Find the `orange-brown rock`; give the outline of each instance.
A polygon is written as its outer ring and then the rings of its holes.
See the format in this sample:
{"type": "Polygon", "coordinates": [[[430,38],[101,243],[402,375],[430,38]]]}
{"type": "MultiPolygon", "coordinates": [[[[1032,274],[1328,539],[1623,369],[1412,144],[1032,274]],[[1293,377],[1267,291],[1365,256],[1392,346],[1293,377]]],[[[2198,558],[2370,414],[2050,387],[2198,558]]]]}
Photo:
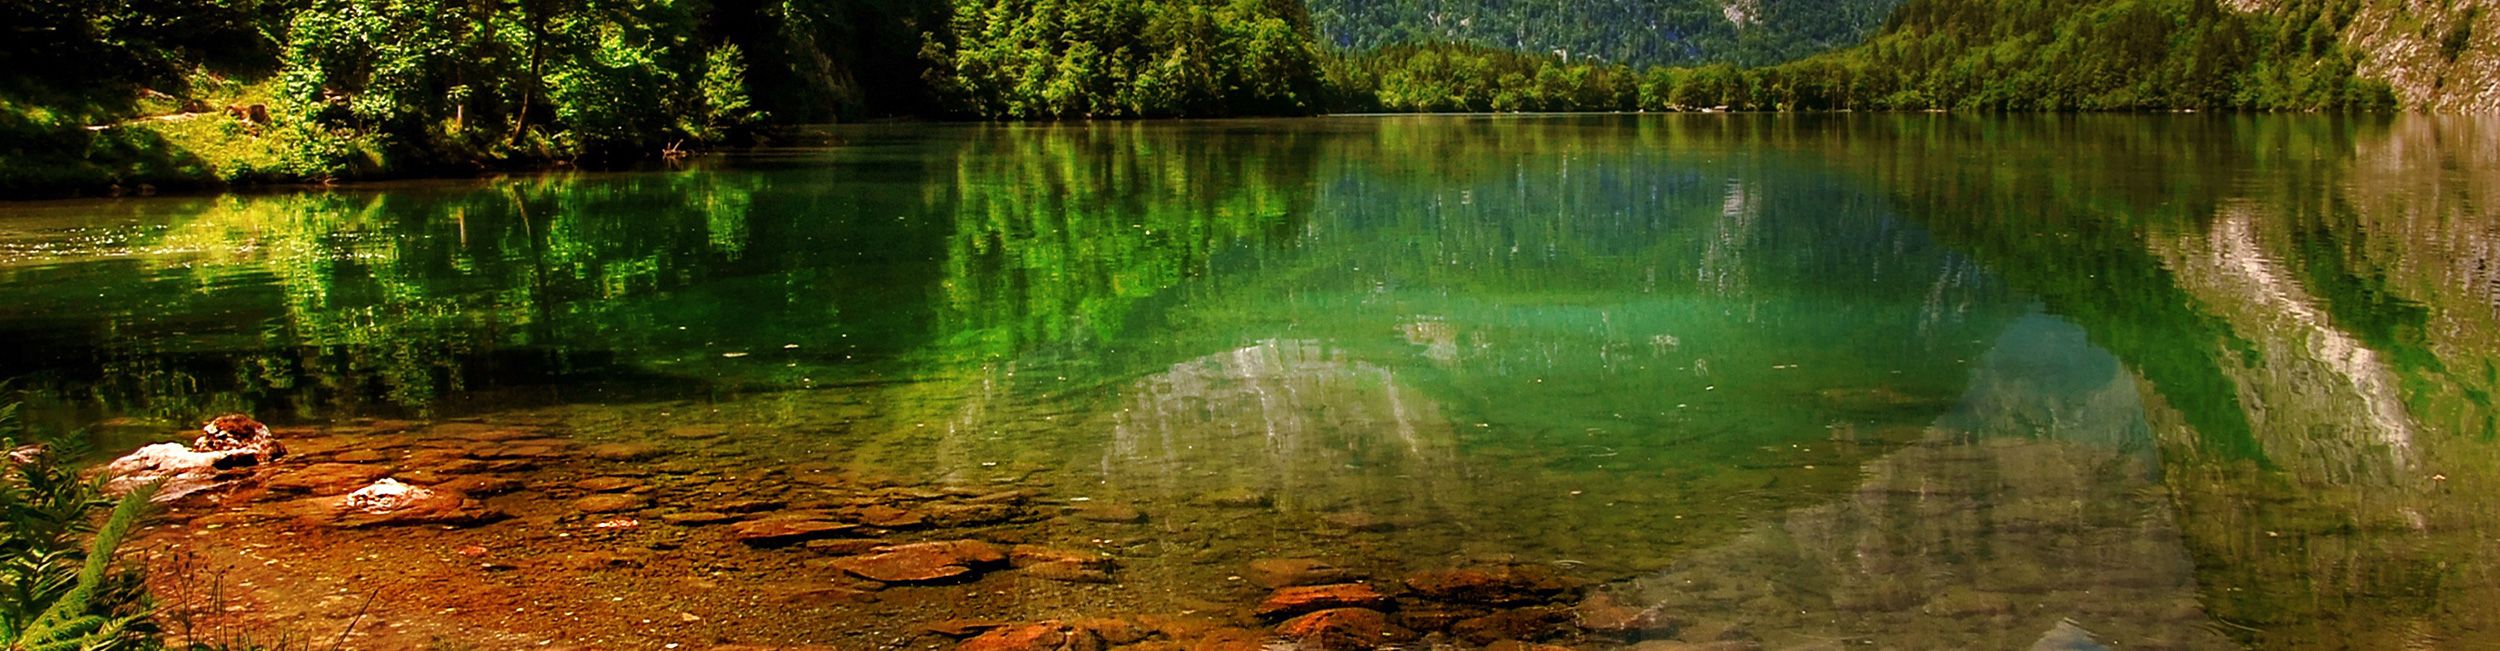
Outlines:
{"type": "Polygon", "coordinates": [[[636,510],[648,505],[649,499],[639,495],[624,493],[603,493],[586,496],[575,500],[571,505],[577,510],[587,513],[615,513],[636,510]]]}
{"type": "Polygon", "coordinates": [[[925,524],[925,519],[921,514],[895,507],[879,504],[859,508],[853,513],[853,517],[862,524],[887,529],[900,529],[916,527],[925,524]]]}
{"type": "Polygon", "coordinates": [[[1236,628],[1220,628],[1209,631],[1195,639],[1188,647],[1190,651],[1265,651],[1274,635],[1253,630],[1236,628]]]}
{"type": "Polygon", "coordinates": [[[1574,617],[1579,626],[1592,632],[1611,635],[1669,631],[1677,628],[1680,622],[1662,613],[1622,604],[1608,594],[1596,594],[1590,596],[1574,607],[1574,617]]]}
{"type": "Polygon", "coordinates": [[[824,520],[793,518],[769,518],[742,522],[732,525],[730,539],[752,546],[763,547],[783,546],[818,539],[835,537],[856,529],[856,525],[824,520]]]}
{"type": "Polygon", "coordinates": [[[597,493],[622,492],[629,491],[643,486],[642,482],[634,479],[623,477],[604,476],[584,479],[573,483],[573,487],[585,491],[597,493]]]}
{"type": "Polygon", "coordinates": [[[1573,617],[1569,610],[1552,607],[1527,607],[1495,611],[1489,615],[1457,622],[1450,629],[1452,634],[1465,641],[1481,645],[1503,640],[1539,640],[1563,636],[1573,628],[1573,617]]]}
{"type": "Polygon", "coordinates": [[[934,622],[924,625],[922,629],[947,637],[964,638],[973,636],[1008,625],[1007,622],[977,619],[953,619],[934,622]]]}
{"type": "Polygon", "coordinates": [[[651,459],[662,455],[665,450],[655,445],[640,443],[620,443],[594,444],[581,449],[581,454],[590,458],[609,461],[637,461],[651,459]]]}
{"type": "Polygon", "coordinates": [[[963,642],[957,647],[957,651],[1100,651],[1105,648],[1105,643],[1090,631],[1056,621],[1046,621],[999,627],[963,642]]]}
{"type": "Polygon", "coordinates": [[[917,583],[942,581],[966,576],[986,567],[1004,563],[1006,556],[994,546],[973,539],[896,545],[878,548],[874,553],[833,559],[832,566],[856,576],[886,583],[917,583]]]}
{"type": "Polygon", "coordinates": [[[1385,613],[1365,608],[1340,608],[1318,611],[1289,620],[1277,626],[1274,631],[1307,649],[1325,651],[1377,649],[1411,637],[1408,632],[1390,625],[1385,613]]]}
{"type": "Polygon", "coordinates": [[[1376,608],[1386,604],[1387,598],[1370,585],[1359,583],[1342,583],[1325,585],[1288,587],[1278,589],[1256,607],[1256,615],[1263,617],[1277,617],[1295,615],[1315,611],[1340,608],[1376,608]]]}
{"type": "Polygon", "coordinates": [[[1419,572],[1407,578],[1406,583],[1419,596],[1442,601],[1496,605],[1508,605],[1546,601],[1561,595],[1573,588],[1573,583],[1543,566],[1520,565],[1456,568],[1419,572]]]}
{"type": "Polygon", "coordinates": [[[1546,644],[1536,644],[1514,640],[1501,640],[1485,646],[1485,651],[1574,651],[1568,647],[1546,644]]]}

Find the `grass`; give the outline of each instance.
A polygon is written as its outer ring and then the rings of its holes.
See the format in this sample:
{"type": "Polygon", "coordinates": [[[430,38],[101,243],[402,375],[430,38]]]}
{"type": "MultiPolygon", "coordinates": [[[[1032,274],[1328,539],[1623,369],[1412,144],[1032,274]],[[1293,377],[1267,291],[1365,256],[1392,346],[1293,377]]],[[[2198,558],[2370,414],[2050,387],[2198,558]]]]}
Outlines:
{"type": "Polygon", "coordinates": [[[298,182],[323,182],[336,177],[382,170],[384,163],[373,140],[331,135],[285,112],[274,101],[274,80],[248,81],[197,71],[191,74],[189,97],[181,98],[138,91],[127,97],[98,97],[114,91],[90,91],[85,95],[26,88],[0,89],[0,198],[104,195],[167,189],[298,182]],[[262,106],[267,122],[250,121],[225,109],[262,106]]]}

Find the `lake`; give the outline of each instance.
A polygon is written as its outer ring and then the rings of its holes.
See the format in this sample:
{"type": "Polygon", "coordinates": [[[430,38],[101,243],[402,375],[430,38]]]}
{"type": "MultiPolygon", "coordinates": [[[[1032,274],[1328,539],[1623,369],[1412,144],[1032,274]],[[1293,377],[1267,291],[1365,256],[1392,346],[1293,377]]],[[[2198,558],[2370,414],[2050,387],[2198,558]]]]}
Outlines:
{"type": "Polygon", "coordinates": [[[324,191],[0,205],[0,362],[34,427],[83,431],[104,455],[175,437],[226,411],[268,420],[298,453],[223,495],[179,504],[143,543],[175,634],[349,640],[347,648],[709,648],[717,643],[923,649],[1044,629],[1071,648],[1260,648],[1280,621],[1319,607],[1358,606],[1384,620],[1282,624],[1387,636],[1305,647],[1548,642],[1571,648],[2456,648],[2500,645],[2500,451],[2492,396],[2500,377],[2500,119],[2459,117],[1794,115],[1324,117],[1277,121],[828,127],[675,170],[360,186],[324,191]],[[450,524],[344,527],[313,507],[383,474],[467,493],[495,517],[450,524]],[[962,539],[996,547],[897,570],[897,545],[962,539]],[[1282,585],[1364,585],[1316,598],[1282,585]]]}

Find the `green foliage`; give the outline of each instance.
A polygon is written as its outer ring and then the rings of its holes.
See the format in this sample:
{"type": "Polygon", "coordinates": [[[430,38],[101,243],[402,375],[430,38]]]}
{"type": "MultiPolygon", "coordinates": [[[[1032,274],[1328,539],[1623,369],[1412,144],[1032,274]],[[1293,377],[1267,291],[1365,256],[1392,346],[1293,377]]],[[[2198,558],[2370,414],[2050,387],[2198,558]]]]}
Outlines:
{"type": "Polygon", "coordinates": [[[1538,54],[1562,53],[1572,59],[1635,65],[1692,65],[1721,62],[1755,66],[1774,64],[1852,45],[1874,33],[1901,0],[1633,0],[1599,3],[1570,0],[1481,0],[1459,3],[1406,0],[1311,0],[1310,9],[1322,40],[1332,47],[1369,51],[1399,45],[1452,42],[1538,54]]]}
{"type": "Polygon", "coordinates": [[[698,84],[701,110],[692,116],[697,121],[679,126],[681,130],[709,139],[718,137],[727,131],[754,125],[763,121],[766,115],[755,107],[745,86],[747,67],[743,53],[736,45],[730,43],[707,53],[698,84]]]}
{"type": "Polygon", "coordinates": [[[2471,43],[2474,32],[2474,25],[2479,15],[2479,8],[2465,12],[2461,17],[2454,20],[2450,27],[2445,31],[2440,40],[2441,56],[2452,61],[2459,59],[2471,43]]]}
{"type": "Polygon", "coordinates": [[[1562,58],[1491,53],[1461,47],[1387,48],[1359,58],[1361,74],[1333,75],[1362,81],[1344,87],[1374,95],[1346,105],[1418,111],[1547,110],[1807,110],[2137,111],[2178,109],[2300,111],[2393,109],[2396,100],[2387,85],[2358,77],[2355,56],[2337,40],[2353,9],[2349,0],[2303,0],[2263,14],[2225,11],[2212,0],[1911,0],[1896,12],[1881,34],[1861,46],[1778,65],[1746,68],[1723,64],[1635,71],[1622,66],[1563,63],[1562,58]],[[1637,77],[1636,87],[1625,91],[1623,80],[1637,77]]]}
{"type": "Polygon", "coordinates": [[[704,47],[697,25],[701,3],[666,0],[525,1],[515,5],[414,3],[385,0],[315,0],[313,7],[294,16],[284,60],[282,104],[321,127],[383,138],[385,143],[411,153],[456,159],[633,154],[674,139],[716,137],[753,121],[745,100],[743,60],[734,46],[704,47]]]}
{"type": "Polygon", "coordinates": [[[1358,110],[1381,110],[1405,112],[1631,110],[1638,95],[1638,83],[1628,68],[1584,62],[1572,63],[1555,56],[1522,54],[1493,48],[1455,44],[1399,46],[1368,53],[1340,56],[1336,65],[1351,72],[1330,76],[1340,98],[1368,94],[1349,103],[1358,110]]]}
{"type": "Polygon", "coordinates": [[[1302,6],[1292,0],[952,0],[952,20],[946,31],[929,33],[923,55],[931,62],[930,82],[958,113],[988,118],[1155,117],[1310,113],[1319,110],[1321,71],[1302,6]]]}
{"type": "Polygon", "coordinates": [[[149,610],[138,577],[114,570],[113,557],[122,542],[147,514],[157,486],[143,485],[115,501],[102,498],[101,484],[79,479],[75,468],[65,462],[79,451],[73,440],[65,437],[22,449],[17,445],[25,439],[16,427],[15,404],[0,409],[0,444],[10,448],[10,475],[0,479],[0,581],[0,643],[13,650],[100,650],[143,647],[149,610]],[[100,524],[89,526],[94,510],[109,505],[113,508],[100,524]]]}

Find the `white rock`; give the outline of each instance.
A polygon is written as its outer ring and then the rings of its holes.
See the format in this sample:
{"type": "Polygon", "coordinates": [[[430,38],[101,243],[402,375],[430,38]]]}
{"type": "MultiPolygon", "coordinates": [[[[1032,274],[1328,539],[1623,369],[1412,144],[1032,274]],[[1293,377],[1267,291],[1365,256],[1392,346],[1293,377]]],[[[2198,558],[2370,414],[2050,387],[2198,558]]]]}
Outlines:
{"type": "Polygon", "coordinates": [[[345,509],[377,514],[387,513],[412,503],[428,499],[434,495],[429,489],[407,485],[392,478],[383,478],[366,487],[349,494],[343,503],[345,509]]]}

